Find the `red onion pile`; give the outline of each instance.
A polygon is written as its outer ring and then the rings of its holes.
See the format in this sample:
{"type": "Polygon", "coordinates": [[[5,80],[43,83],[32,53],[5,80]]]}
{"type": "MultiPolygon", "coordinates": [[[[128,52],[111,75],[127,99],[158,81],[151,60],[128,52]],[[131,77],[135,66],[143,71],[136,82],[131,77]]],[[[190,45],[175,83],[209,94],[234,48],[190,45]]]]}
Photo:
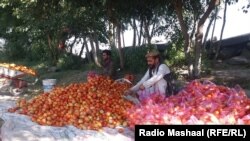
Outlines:
{"type": "Polygon", "coordinates": [[[135,105],[127,112],[127,116],[130,127],[134,129],[134,125],[139,124],[250,124],[250,100],[245,93],[244,90],[237,86],[235,88],[231,88],[217,85],[209,81],[202,82],[195,80],[190,82],[187,86],[176,95],[165,98],[157,94],[154,94],[150,97],[141,102],[141,105],[135,105]]]}

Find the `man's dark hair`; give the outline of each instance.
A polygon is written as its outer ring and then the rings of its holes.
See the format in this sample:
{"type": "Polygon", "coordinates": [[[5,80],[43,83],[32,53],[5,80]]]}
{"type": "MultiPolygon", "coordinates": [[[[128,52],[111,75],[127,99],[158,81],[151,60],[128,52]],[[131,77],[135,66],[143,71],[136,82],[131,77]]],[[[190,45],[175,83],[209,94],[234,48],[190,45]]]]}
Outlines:
{"type": "Polygon", "coordinates": [[[111,51],[109,50],[103,50],[102,53],[105,53],[109,56],[111,56],[111,51]]]}

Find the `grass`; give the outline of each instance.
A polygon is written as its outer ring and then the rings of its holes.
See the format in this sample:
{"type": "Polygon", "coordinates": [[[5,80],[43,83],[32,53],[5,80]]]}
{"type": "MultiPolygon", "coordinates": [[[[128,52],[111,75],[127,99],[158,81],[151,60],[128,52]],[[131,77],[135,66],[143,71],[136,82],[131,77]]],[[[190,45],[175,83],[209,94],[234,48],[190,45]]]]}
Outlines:
{"type": "Polygon", "coordinates": [[[59,86],[64,87],[72,83],[85,82],[86,80],[86,70],[85,72],[81,70],[65,70],[67,71],[51,72],[45,72],[41,74],[39,74],[37,83],[35,85],[31,85],[29,86],[27,91],[26,94],[31,96],[33,95],[37,95],[43,93],[43,87],[42,80],[47,79],[56,79],[57,81],[56,86],[59,86]]]}

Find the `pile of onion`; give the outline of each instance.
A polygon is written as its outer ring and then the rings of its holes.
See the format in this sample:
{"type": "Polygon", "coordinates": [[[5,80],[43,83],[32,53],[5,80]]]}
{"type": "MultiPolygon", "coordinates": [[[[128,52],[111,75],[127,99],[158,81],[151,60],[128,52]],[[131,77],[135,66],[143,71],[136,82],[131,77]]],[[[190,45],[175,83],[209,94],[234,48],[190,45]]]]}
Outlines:
{"type": "Polygon", "coordinates": [[[97,130],[103,127],[108,127],[127,126],[126,115],[127,109],[132,107],[132,103],[122,98],[124,91],[131,87],[131,84],[125,83],[118,83],[108,77],[97,75],[93,73],[88,73],[88,81],[85,83],[75,83],[65,87],[57,87],[53,89],[50,93],[44,93],[35,97],[30,100],[21,99],[17,102],[17,106],[9,109],[9,112],[16,112],[27,115],[31,117],[32,121],[36,122],[42,125],[58,126],[73,125],[81,129],[88,129],[97,130]]]}
{"type": "Polygon", "coordinates": [[[134,125],[139,124],[250,124],[250,100],[245,93],[239,86],[232,88],[217,85],[211,82],[207,81],[202,82],[197,80],[191,82],[176,95],[165,98],[157,94],[153,94],[149,97],[141,102],[141,105],[136,105],[131,108],[127,113],[128,122],[130,127],[134,129],[134,125]]]}

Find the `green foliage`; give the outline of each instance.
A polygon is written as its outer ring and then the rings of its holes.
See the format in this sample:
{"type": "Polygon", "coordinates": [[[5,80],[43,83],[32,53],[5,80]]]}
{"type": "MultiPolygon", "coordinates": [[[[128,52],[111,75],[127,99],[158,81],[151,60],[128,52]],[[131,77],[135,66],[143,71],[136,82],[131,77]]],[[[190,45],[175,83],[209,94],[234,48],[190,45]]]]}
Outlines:
{"type": "MultiPolygon", "coordinates": [[[[146,51],[149,49],[146,47],[137,47],[133,48],[131,47],[127,47],[122,49],[124,56],[124,61],[125,63],[124,70],[122,71],[134,73],[143,72],[146,70],[147,66],[145,58],[146,51]]],[[[117,49],[112,49],[112,58],[115,65],[115,68],[118,69],[120,64],[120,60],[119,55],[117,49]]]]}
{"type": "Polygon", "coordinates": [[[143,72],[147,69],[147,65],[145,57],[145,55],[148,49],[147,47],[137,47],[133,48],[125,48],[124,50],[125,54],[124,52],[125,64],[125,68],[129,71],[134,73],[143,72]]]}
{"type": "Polygon", "coordinates": [[[157,50],[157,46],[152,44],[148,44],[150,45],[146,44],[148,45],[142,47],[146,47],[146,53],[148,51],[152,51],[157,50]]]}
{"type": "Polygon", "coordinates": [[[45,43],[43,42],[35,42],[32,44],[31,45],[28,50],[26,58],[28,59],[26,60],[41,61],[47,61],[49,57],[49,55],[47,49],[48,49],[45,43]]]}
{"type": "MultiPolygon", "coordinates": [[[[0,3],[0,36],[6,39],[9,44],[6,48],[7,57],[18,60],[22,58],[29,60],[46,61],[55,63],[59,60],[58,65],[63,68],[72,69],[82,65],[80,60],[65,54],[59,57],[57,48],[58,42],[66,40],[72,37],[80,38],[84,37],[89,38],[95,34],[97,40],[102,43],[107,43],[107,40],[113,38],[108,34],[120,24],[124,33],[128,28],[133,18],[139,23],[144,23],[143,27],[154,27],[151,32],[151,36],[160,35],[165,35],[167,39],[171,36],[181,37],[178,33],[180,29],[173,4],[175,1],[158,0],[160,1],[144,0],[143,2],[139,0],[118,1],[112,0],[98,1],[100,0],[84,1],[80,0],[52,1],[49,0],[45,1],[40,0],[36,1],[21,0],[2,0],[0,3]]],[[[124,55],[125,69],[132,72],[144,71],[147,67],[145,57],[146,50],[151,47],[137,47],[132,49],[122,48],[124,55]]],[[[204,14],[204,9],[209,1],[195,1],[187,0],[183,2],[183,17],[189,33],[193,30],[195,19],[199,19],[200,15],[204,14]]],[[[168,65],[178,67],[186,64],[181,44],[175,43],[170,49],[170,46],[164,56],[168,65]]],[[[119,66],[119,56],[116,49],[112,49],[115,62],[117,69],[119,66]]],[[[139,29],[139,24],[137,24],[137,29],[139,29]]],[[[89,67],[92,68],[91,64],[89,67]]]]}
{"type": "Polygon", "coordinates": [[[25,57],[26,53],[23,47],[19,44],[17,43],[19,42],[8,42],[7,46],[6,44],[6,48],[5,52],[6,56],[9,60],[18,60],[23,58],[24,55],[25,57]]]}
{"type": "Polygon", "coordinates": [[[113,65],[115,66],[113,66],[116,71],[119,67],[120,69],[120,60],[118,50],[113,47],[112,46],[111,52],[112,56],[111,57],[113,61],[113,65]]]}
{"type": "MultiPolygon", "coordinates": [[[[125,71],[136,73],[145,72],[147,68],[147,63],[145,57],[145,53],[146,55],[147,51],[157,49],[157,46],[155,45],[146,45],[148,46],[136,47],[131,47],[123,48],[124,57],[125,61],[125,71]]],[[[160,51],[160,54],[163,61],[165,63],[173,70],[181,68],[186,65],[185,57],[183,51],[181,47],[181,44],[171,44],[173,45],[169,46],[166,45],[163,50],[160,51]]],[[[112,50],[112,58],[114,61],[116,68],[120,67],[119,66],[119,56],[117,50],[112,50]]]]}
{"type": "Polygon", "coordinates": [[[7,58],[5,51],[0,51],[0,62],[7,62],[8,59],[7,58]]]}
{"type": "Polygon", "coordinates": [[[83,65],[83,70],[87,71],[92,70],[99,71],[97,72],[101,71],[101,68],[96,65],[96,64],[92,62],[93,63],[83,63],[84,67],[83,65]]]}
{"type": "Polygon", "coordinates": [[[185,64],[186,66],[186,62],[184,52],[182,47],[181,49],[181,45],[176,44],[172,44],[167,48],[169,49],[165,50],[164,55],[166,56],[164,62],[170,66],[170,67],[175,68],[182,68],[185,64]]]}
{"type": "Polygon", "coordinates": [[[61,69],[67,70],[70,69],[79,69],[83,67],[83,62],[81,58],[80,57],[68,54],[64,54],[60,56],[58,61],[57,66],[61,69]]]}
{"type": "Polygon", "coordinates": [[[202,55],[201,68],[202,73],[201,71],[201,73],[205,75],[211,74],[211,73],[212,69],[211,71],[212,65],[212,60],[209,59],[206,55],[202,55]]]}

